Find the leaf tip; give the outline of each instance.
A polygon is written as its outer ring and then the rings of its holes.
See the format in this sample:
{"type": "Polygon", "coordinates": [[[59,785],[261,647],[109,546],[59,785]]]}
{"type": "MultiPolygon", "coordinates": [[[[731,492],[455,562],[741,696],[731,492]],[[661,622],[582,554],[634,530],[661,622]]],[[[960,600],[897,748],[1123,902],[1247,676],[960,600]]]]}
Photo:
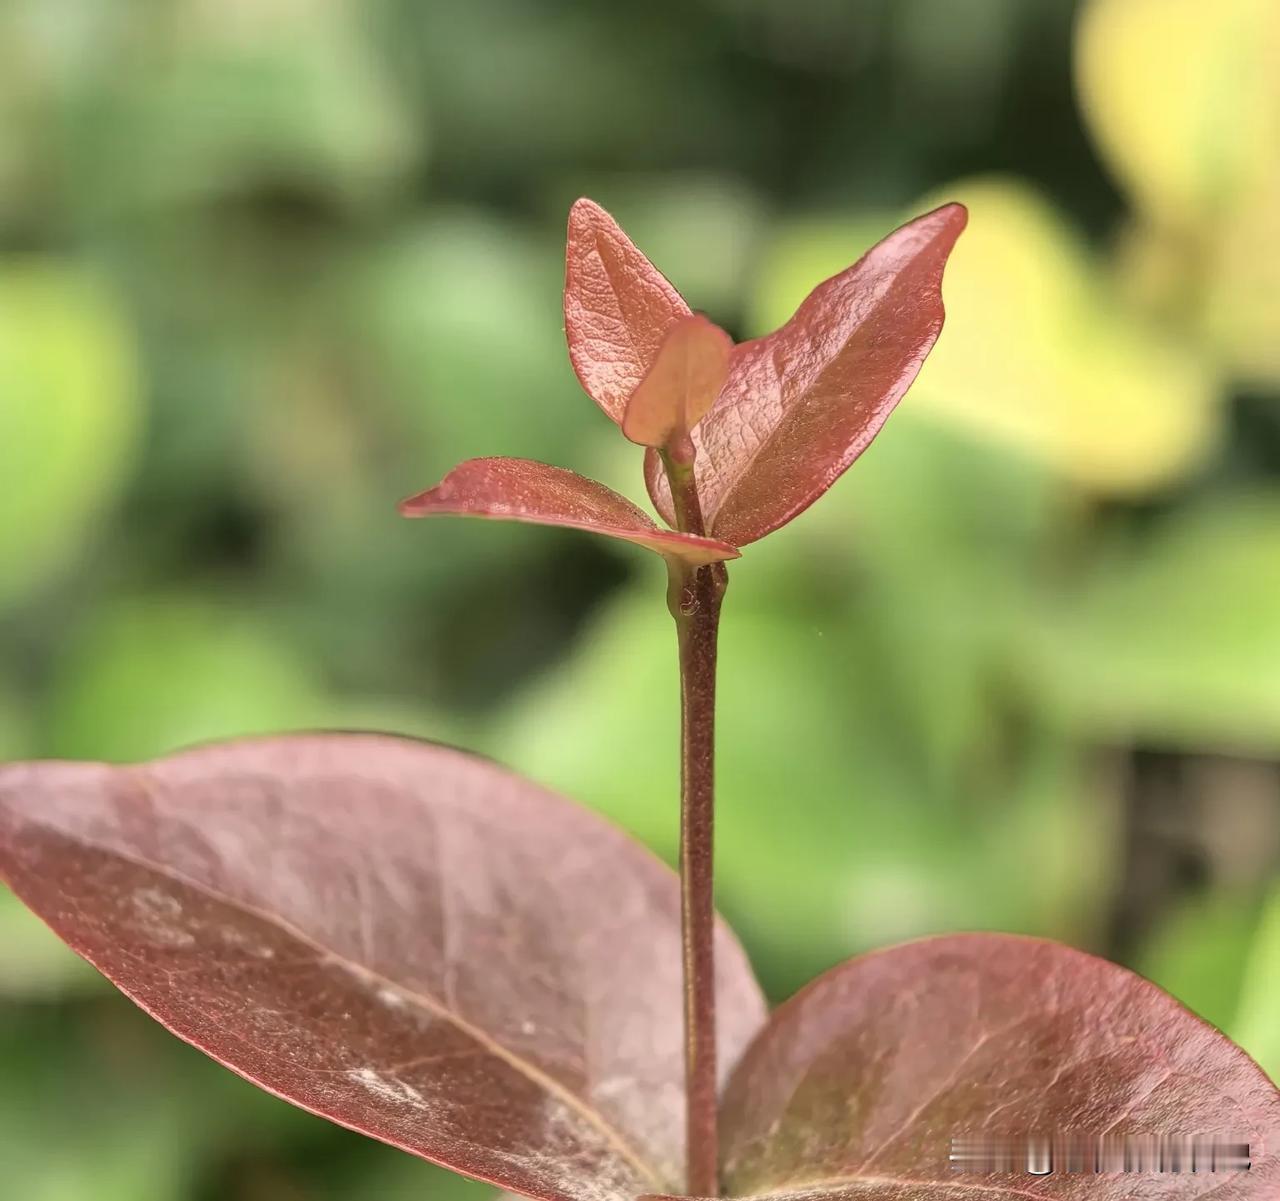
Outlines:
{"type": "Polygon", "coordinates": [[[701,312],[693,312],[677,323],[697,331],[698,335],[713,343],[722,350],[726,359],[734,344],[732,337],[722,328],[701,312]]]}
{"type": "Polygon", "coordinates": [[[402,500],[396,505],[399,515],[409,518],[418,517],[424,515],[424,508],[429,492],[423,492],[402,500]]]}
{"type": "Polygon", "coordinates": [[[569,210],[568,226],[571,234],[576,230],[584,226],[605,223],[616,224],[613,218],[599,203],[588,197],[582,196],[574,201],[569,210]]]}
{"type": "Polygon", "coordinates": [[[962,203],[953,201],[939,207],[924,216],[921,220],[933,225],[939,234],[948,235],[952,244],[967,227],[969,215],[967,206],[962,203]]]}
{"type": "Polygon", "coordinates": [[[469,503],[478,483],[486,483],[492,474],[519,462],[496,457],[465,460],[453,467],[434,486],[410,496],[399,502],[397,508],[400,515],[412,518],[425,517],[440,514],[464,514],[470,509],[469,503]]]}
{"type": "Polygon", "coordinates": [[[621,426],[623,434],[635,444],[659,448],[687,435],[714,403],[728,377],[730,357],[734,344],[730,335],[701,313],[689,313],[673,322],[664,334],[650,367],[625,404],[621,426]]]}
{"type": "Polygon", "coordinates": [[[396,507],[401,516],[412,518],[427,516],[433,512],[439,486],[417,493],[400,501],[396,507]]]}

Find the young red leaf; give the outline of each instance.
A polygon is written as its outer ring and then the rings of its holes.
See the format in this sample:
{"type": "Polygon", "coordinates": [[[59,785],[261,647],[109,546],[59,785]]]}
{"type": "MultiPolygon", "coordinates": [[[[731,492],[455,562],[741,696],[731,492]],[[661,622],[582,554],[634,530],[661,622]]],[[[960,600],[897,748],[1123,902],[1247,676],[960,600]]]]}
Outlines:
{"type": "Polygon", "coordinates": [[[626,437],[642,445],[661,448],[686,435],[711,407],[726,378],[733,342],[725,332],[701,315],[695,314],[679,319],[667,330],[651,367],[627,403],[622,428],[626,437]]]}
{"type": "MultiPolygon", "coordinates": [[[[59,935],[169,1029],[257,1084],[294,1104],[460,1172],[548,1201],[620,1201],[646,1189],[679,1187],[683,1161],[680,902],[677,878],[653,856],[603,820],[489,763],[448,748],[381,735],[283,736],[210,746],[144,766],[61,763],[18,764],[0,769],[0,875],[59,935]]],[[[738,943],[720,926],[717,957],[722,1062],[732,1062],[764,1018],[763,1000],[738,943]]]]}
{"type": "Polygon", "coordinates": [[[405,516],[462,515],[581,529],[638,544],[670,558],[696,566],[739,557],[738,549],[716,540],[661,529],[630,501],[597,482],[564,469],[529,460],[506,458],[479,458],[461,463],[433,488],[402,502],[399,509],[405,516]]]}
{"type": "MultiPolygon", "coordinates": [[[[821,495],[866,448],[915,377],[941,330],[944,314],[940,287],[945,262],[968,217],[960,204],[949,204],[906,224],[878,244],[853,266],[816,287],[786,324],[772,334],[734,347],[728,378],[716,403],[693,433],[698,452],[696,476],[707,533],[741,547],[793,519],[821,495]]],[[[657,508],[669,522],[674,520],[668,486],[656,454],[646,459],[646,481],[657,508]]]]}
{"type": "Polygon", "coordinates": [[[1185,1201],[1210,1195],[1222,1201],[1265,1201],[1280,1195],[1280,1094],[1247,1055],[1148,981],[1107,961],[1044,940],[982,934],[932,938],[867,955],[831,970],[777,1010],[735,1069],[724,1097],[721,1121],[724,1180],[729,1194],[881,1201],[995,1201],[997,1197],[1103,1201],[1134,1197],[1144,1198],[1185,1201]],[[1216,1175],[990,1177],[958,1175],[948,1160],[953,1135],[979,1133],[990,1136],[1204,1134],[1252,1144],[1254,1170],[1234,1176],[1216,1175]]]}
{"type": "Polygon", "coordinates": [[[572,206],[568,224],[564,302],[565,328],[570,360],[582,386],[608,416],[621,426],[627,402],[650,368],[669,326],[691,312],[678,292],[630,240],[604,208],[583,197],[572,206]]]}

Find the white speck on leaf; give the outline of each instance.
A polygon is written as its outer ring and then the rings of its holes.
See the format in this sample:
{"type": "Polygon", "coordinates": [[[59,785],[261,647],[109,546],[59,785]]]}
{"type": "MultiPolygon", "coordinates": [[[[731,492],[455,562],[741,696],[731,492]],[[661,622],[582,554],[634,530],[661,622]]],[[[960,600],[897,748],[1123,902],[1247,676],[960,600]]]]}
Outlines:
{"type": "Polygon", "coordinates": [[[347,1078],[363,1086],[367,1091],[382,1100],[394,1103],[410,1105],[418,1109],[426,1108],[424,1096],[414,1087],[398,1079],[387,1079],[371,1068],[367,1067],[348,1071],[347,1078]]]}
{"type": "Polygon", "coordinates": [[[168,949],[179,949],[193,946],[197,942],[193,933],[182,927],[183,907],[179,900],[157,888],[150,887],[137,890],[131,897],[138,932],[155,946],[168,949]]]}

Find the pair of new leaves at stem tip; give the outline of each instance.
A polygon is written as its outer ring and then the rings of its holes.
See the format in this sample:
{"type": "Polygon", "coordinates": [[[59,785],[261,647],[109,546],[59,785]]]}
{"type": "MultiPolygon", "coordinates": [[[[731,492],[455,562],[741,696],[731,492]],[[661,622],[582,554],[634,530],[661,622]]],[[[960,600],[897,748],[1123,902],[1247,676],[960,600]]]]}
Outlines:
{"type": "Polygon", "coordinates": [[[788,322],[770,335],[737,345],[708,319],[692,313],[682,297],[597,204],[580,199],[570,212],[563,311],[570,358],[582,386],[629,439],[646,447],[644,469],[649,496],[672,530],[661,530],[635,505],[600,484],[562,469],[521,459],[489,458],[465,461],[434,488],[402,503],[407,516],[453,513],[577,527],[632,541],[693,566],[738,557],[738,549],[788,522],[818,498],[868,445],[915,377],[944,324],[941,285],[946,260],[967,219],[965,208],[951,203],[914,220],[887,237],[850,268],[816,287],[788,322]],[[699,512],[681,514],[667,475],[687,470],[690,458],[699,512]]]}

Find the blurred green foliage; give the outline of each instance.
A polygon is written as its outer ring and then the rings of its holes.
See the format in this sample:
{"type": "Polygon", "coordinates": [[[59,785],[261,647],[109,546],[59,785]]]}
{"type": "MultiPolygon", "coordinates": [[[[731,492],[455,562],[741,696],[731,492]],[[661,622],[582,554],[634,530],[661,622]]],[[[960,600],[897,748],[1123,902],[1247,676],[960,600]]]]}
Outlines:
{"type": "MultiPolygon", "coordinates": [[[[512,453],[574,466],[641,498],[639,458],[576,387],[563,350],[559,296],[564,212],[580,192],[605,203],[696,305],[743,338],[764,332],[900,219],[943,198],[968,202],[972,221],[947,276],[948,328],[915,389],[863,460],[818,506],[734,565],[723,634],[718,855],[721,900],[776,998],[850,953],[931,931],[993,927],[1058,937],[1127,960],[1239,1039],[1273,1075],[1280,1070],[1280,92],[1265,65],[1280,46],[1279,10],[1265,0],[1043,0],[698,0],[633,7],[576,0],[110,0],[8,0],[0,25],[0,754],[140,758],[206,738],[307,725],[393,729],[481,749],[613,816],[670,858],[675,848],[677,691],[660,565],[563,531],[398,520],[393,503],[468,455],[512,453]],[[1221,767],[1238,761],[1265,782],[1260,799],[1222,784],[1221,767]],[[1149,782],[1151,754],[1200,790],[1149,782]]],[[[265,1098],[163,1033],[106,988],[5,894],[0,897],[0,1147],[6,1193],[30,1201],[319,1201],[485,1192],[265,1098]]]]}

